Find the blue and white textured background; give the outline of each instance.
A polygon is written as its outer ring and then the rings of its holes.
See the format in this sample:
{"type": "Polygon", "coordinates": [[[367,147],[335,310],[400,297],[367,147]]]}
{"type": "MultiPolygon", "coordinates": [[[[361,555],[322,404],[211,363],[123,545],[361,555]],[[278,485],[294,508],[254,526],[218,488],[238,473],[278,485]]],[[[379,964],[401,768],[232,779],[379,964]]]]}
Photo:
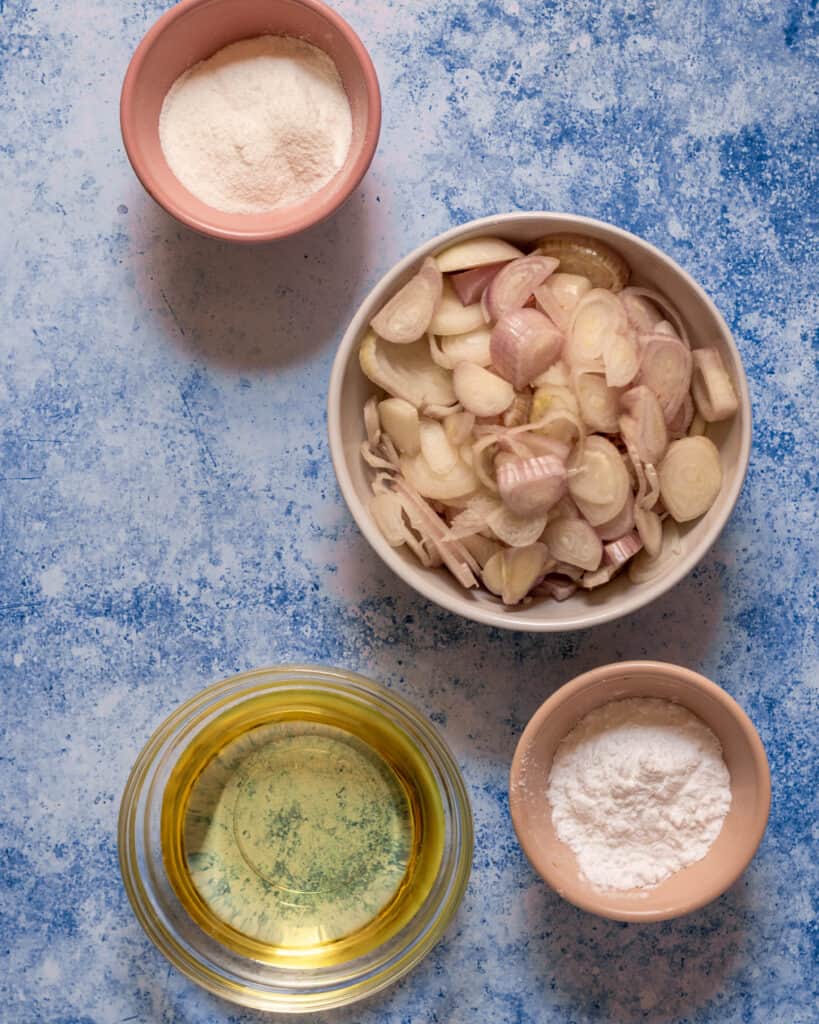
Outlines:
{"type": "Polygon", "coordinates": [[[118,89],[131,51],[165,4],[125,0],[58,3],[0,0],[0,663],[2,670],[0,777],[0,1018],[7,1024],[262,1021],[196,989],[166,965],[133,918],[118,877],[115,832],[119,796],[140,745],[165,715],[206,683],[259,664],[305,659],[343,665],[380,679],[417,702],[442,727],[465,772],[474,803],[477,843],[469,895],[445,940],[409,978],[377,999],[319,1019],[328,1024],[687,1021],[804,1024],[817,1019],[816,845],[813,841],[817,695],[816,587],[818,68],[816,0],[616,0],[337,3],[370,47],[384,87],[384,129],[376,160],[358,195],[329,223],[277,246],[247,251],[204,240],[180,228],[145,196],[126,163],[117,128],[118,89]],[[563,209],[612,220],[667,250],[707,288],[735,330],[751,380],[757,426],[750,475],[729,528],[697,572],[647,612],[592,632],[553,638],[503,634],[461,622],[418,599],[372,557],[339,498],[328,455],[324,423],[325,390],[335,346],[358,301],[395,259],[432,234],[477,215],[514,209],[563,209]],[[506,801],[507,770],[517,737],[534,708],[563,680],[610,659],[646,656],[681,662],[718,679],[750,712],[768,748],[774,780],[772,820],[757,859],[736,886],[713,905],[681,921],[651,927],[617,926],[568,907],[533,876],[513,837],[506,801]]]}

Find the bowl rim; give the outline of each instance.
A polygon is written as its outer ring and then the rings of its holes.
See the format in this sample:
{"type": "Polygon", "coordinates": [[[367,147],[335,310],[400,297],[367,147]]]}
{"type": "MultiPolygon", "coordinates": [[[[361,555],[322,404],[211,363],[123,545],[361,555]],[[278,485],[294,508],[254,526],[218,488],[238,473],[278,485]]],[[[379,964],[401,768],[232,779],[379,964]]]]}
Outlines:
{"type": "Polygon", "coordinates": [[[125,74],[120,94],[119,117],[123,145],[132,169],[145,190],[163,209],[177,220],[201,234],[223,240],[248,244],[263,243],[294,235],[327,219],[350,197],[362,180],[372,161],[379,140],[381,124],[381,94],[376,70],[368,51],[352,26],[333,9],[320,0],[288,0],[318,14],[344,37],[354,52],[364,82],[368,100],[367,125],[360,151],[340,181],[342,187],[336,188],[317,203],[312,203],[303,213],[280,226],[252,227],[261,218],[275,219],[278,210],[263,214],[228,214],[211,207],[212,215],[210,220],[191,213],[170,197],[137,143],[139,136],[135,111],[137,83],[148,55],[167,28],[196,9],[229,0],[179,0],[149,28],[135,49],[125,74]],[[247,219],[247,228],[243,230],[223,226],[225,217],[247,219]]]}
{"type": "Polygon", "coordinates": [[[443,733],[427,715],[400,692],[357,672],[324,664],[283,663],[242,671],[207,685],[171,709],[154,728],[140,748],[123,789],[118,813],[117,840],[120,876],[131,907],[146,936],[175,968],[196,984],[229,1002],[269,1012],[302,1014],[348,1005],[385,989],[414,969],[443,937],[466,895],[474,852],[474,827],[471,804],[463,773],[443,733]],[[201,939],[180,933],[173,922],[180,909],[187,926],[213,946],[213,942],[181,905],[170,915],[159,890],[168,884],[161,850],[158,864],[153,859],[158,838],[150,822],[164,798],[163,774],[176,759],[170,755],[188,749],[206,725],[227,708],[273,690],[302,692],[313,685],[319,693],[329,691],[351,702],[369,701],[382,715],[388,715],[424,755],[434,772],[451,834],[439,867],[438,881],[428,896],[430,901],[406,927],[390,939],[396,950],[383,949],[352,961],[313,970],[288,985],[281,968],[266,968],[257,961],[243,960],[263,973],[251,978],[237,978],[234,971],[202,952],[201,939]]]}
{"type": "Polygon", "coordinates": [[[338,347],[331,370],[327,404],[327,426],[332,462],[339,486],[348,508],[364,537],[386,565],[409,586],[428,600],[453,613],[485,625],[521,632],[566,632],[600,625],[636,612],[664,594],[689,574],[718,539],[733,512],[746,476],[750,459],[752,432],[752,408],[748,383],[740,353],[730,329],[713,301],[690,274],[650,242],[609,222],[584,216],[556,211],[520,211],[481,217],[450,228],[416,247],[383,275],[360,304],[338,347]],[[725,498],[724,511],[708,528],[697,549],[680,558],[668,572],[645,592],[634,588],[613,605],[604,603],[570,619],[558,622],[534,617],[526,610],[519,612],[499,611],[461,595],[434,592],[427,584],[429,569],[407,565],[397,551],[389,546],[356,493],[346,461],[342,437],[342,385],[349,364],[368,321],[375,298],[426,256],[466,235],[473,235],[487,228],[502,236],[505,224],[538,223],[545,220],[571,222],[572,228],[603,229],[607,240],[621,238],[645,248],[653,258],[667,265],[697,294],[720,325],[729,347],[733,349],[739,371],[736,384],[742,412],[737,474],[729,481],[723,481],[725,498]]]}
{"type": "MultiPolygon", "coordinates": [[[[606,664],[587,671],[565,683],[541,704],[529,720],[517,743],[509,771],[509,804],[512,821],[518,840],[531,866],[552,889],[573,905],[602,917],[625,922],[644,923],[673,919],[697,910],[712,902],[730,888],[746,869],[756,853],[767,827],[771,802],[771,776],[766,751],[754,724],[739,703],[718,684],[692,669],[671,663],[652,660],[633,660],[606,664]],[[602,909],[593,896],[593,888],[572,891],[570,896],[546,858],[542,858],[529,840],[528,832],[520,824],[523,818],[523,799],[518,784],[524,769],[524,761],[544,723],[556,709],[572,701],[577,695],[602,682],[626,675],[644,677],[660,675],[684,685],[684,689],[695,689],[706,694],[725,709],[737,724],[752,754],[755,784],[759,795],[753,826],[745,833],[743,850],[728,878],[704,887],[697,896],[675,909],[663,911],[625,910],[616,913],[602,909]]],[[[676,702],[686,708],[685,699],[676,702]]]]}

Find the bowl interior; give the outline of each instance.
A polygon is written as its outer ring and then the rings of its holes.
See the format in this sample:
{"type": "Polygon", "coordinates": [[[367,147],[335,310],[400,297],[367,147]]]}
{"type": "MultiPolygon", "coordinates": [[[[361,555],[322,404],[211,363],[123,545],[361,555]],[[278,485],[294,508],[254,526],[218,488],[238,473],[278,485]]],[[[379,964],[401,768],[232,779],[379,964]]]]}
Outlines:
{"type": "Polygon", "coordinates": [[[749,863],[765,830],[770,802],[770,779],[764,750],[752,724],[736,703],[716,685],[688,670],[655,663],[629,663],[597,669],[562,688],[536,713],[522,736],[514,758],[510,780],[510,809],[519,839],[533,867],[563,897],[586,910],[618,920],[662,920],[694,910],[716,898],[730,886],[749,863]],[[585,714],[608,701],[630,697],[655,697],[675,701],[700,717],[718,737],[731,778],[732,804],[721,831],[706,857],[653,888],[613,892],[598,891],[580,874],[574,853],[555,836],[546,790],[553,757],[560,742],[585,714]]]}
{"type": "Polygon", "coordinates": [[[368,296],[350,326],[338,352],[331,381],[328,422],[333,459],[342,492],[362,532],[389,567],[423,595],[459,615],[504,628],[539,631],[556,631],[583,628],[616,618],[642,607],[675,584],[693,568],[717,537],[734,506],[744,478],[750,450],[750,402],[747,383],[738,350],[719,311],[692,278],[659,250],[629,233],[594,220],[562,214],[536,213],[491,217],[451,231],[419,248],[387,274],[368,296]],[[458,240],[493,233],[524,248],[544,235],[562,231],[578,231],[603,239],[620,251],[632,268],[632,281],[662,291],[680,312],[695,347],[715,346],[720,352],[737,388],[741,408],[731,421],[710,425],[708,433],[719,449],[724,477],[722,489],[714,505],[702,519],[680,527],[682,551],[675,565],[659,580],[634,585],[623,575],[599,591],[580,591],[565,602],[544,601],[519,610],[510,610],[482,591],[465,592],[445,569],[423,569],[407,548],[389,548],[367,511],[372,473],[360,457],[359,448],[365,437],[362,419],[363,404],[375,389],[359,368],[357,350],[370,319],[415,270],[424,256],[439,251],[458,240]]]}
{"type": "Polygon", "coordinates": [[[130,160],[147,191],[172,214],[198,230],[224,237],[252,240],[285,236],[329,215],[357,185],[372,158],[380,126],[380,110],[377,81],[369,56],[353,31],[333,12],[312,0],[190,0],[171,10],[151,29],[136,52],[123,87],[121,114],[123,136],[130,160]],[[321,190],[299,202],[265,214],[231,214],[219,212],[193,196],[172,173],[161,150],[158,126],[160,111],[168,90],[184,71],[233,42],[266,34],[300,37],[325,51],[337,65],[351,106],[353,133],[348,159],[334,178],[321,190]]]}

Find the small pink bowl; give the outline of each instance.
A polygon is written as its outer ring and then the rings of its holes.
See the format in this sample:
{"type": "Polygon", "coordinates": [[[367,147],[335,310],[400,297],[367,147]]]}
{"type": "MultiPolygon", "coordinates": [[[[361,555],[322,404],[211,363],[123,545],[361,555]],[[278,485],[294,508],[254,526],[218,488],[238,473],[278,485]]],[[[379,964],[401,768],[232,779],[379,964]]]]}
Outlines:
{"type": "Polygon", "coordinates": [[[237,242],[258,243],[288,236],[315,224],[334,213],[357,187],[373,159],[380,131],[381,107],[377,76],[369,54],[352,28],[321,0],[183,0],[160,18],[139,44],[125,76],[120,103],[120,120],[125,149],[135,172],[149,194],[171,215],[202,234],[237,242]],[[353,135],[348,159],[334,178],[318,192],[301,201],[264,214],[231,214],[218,211],[194,197],[171,172],[161,149],[158,126],[161,107],[169,88],[185,70],[233,42],[266,34],[300,37],[325,51],[336,64],[352,109],[353,135]]]}

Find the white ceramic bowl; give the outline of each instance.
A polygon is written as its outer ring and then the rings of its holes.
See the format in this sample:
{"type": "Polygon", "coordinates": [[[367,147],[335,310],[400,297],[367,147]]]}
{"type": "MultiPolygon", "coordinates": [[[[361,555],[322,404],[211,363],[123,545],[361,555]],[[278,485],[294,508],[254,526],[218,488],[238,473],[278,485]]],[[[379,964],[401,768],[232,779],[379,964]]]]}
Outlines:
{"type": "Polygon", "coordinates": [[[491,626],[522,631],[557,632],[591,627],[634,612],[666,592],[692,570],[719,536],[738,498],[749,460],[751,439],[751,408],[748,386],[738,349],[722,316],[700,286],[668,256],[640,238],[604,222],[567,214],[541,212],[495,215],[456,227],[426,242],[394,266],[370,292],[350,324],[338,349],[331,375],[328,406],[328,428],[332,458],[341,491],[361,531],[384,562],[421,595],[455,613],[491,626]],[[424,258],[462,240],[485,234],[496,235],[524,248],[544,235],[565,231],[582,233],[602,239],[621,253],[632,269],[632,282],[655,288],[665,294],[682,316],[694,346],[715,346],[720,352],[736,387],[741,409],[731,420],[709,426],[708,433],[720,451],[724,483],[715,504],[703,518],[680,527],[682,552],[664,576],[648,583],[632,584],[625,575],[596,591],[580,591],[562,604],[548,599],[517,609],[507,609],[483,591],[465,591],[445,569],[424,569],[407,548],[392,549],[368,513],[372,470],[362,461],[359,450],[364,434],[362,407],[375,388],[358,367],[358,347],[371,318],[417,269],[424,258]]]}

